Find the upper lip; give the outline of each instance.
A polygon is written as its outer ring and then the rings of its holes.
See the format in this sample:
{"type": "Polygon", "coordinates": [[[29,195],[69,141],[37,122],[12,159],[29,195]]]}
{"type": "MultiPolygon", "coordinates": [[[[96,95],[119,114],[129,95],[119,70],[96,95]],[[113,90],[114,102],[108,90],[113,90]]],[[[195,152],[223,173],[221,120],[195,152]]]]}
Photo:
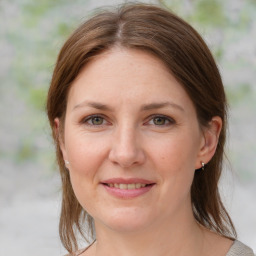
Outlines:
{"type": "Polygon", "coordinates": [[[149,180],[138,178],[127,178],[129,179],[121,178],[110,178],[112,179],[108,179],[101,181],[101,183],[108,184],[132,184],[136,183],[145,184],[154,184],[155,182],[149,180]]]}

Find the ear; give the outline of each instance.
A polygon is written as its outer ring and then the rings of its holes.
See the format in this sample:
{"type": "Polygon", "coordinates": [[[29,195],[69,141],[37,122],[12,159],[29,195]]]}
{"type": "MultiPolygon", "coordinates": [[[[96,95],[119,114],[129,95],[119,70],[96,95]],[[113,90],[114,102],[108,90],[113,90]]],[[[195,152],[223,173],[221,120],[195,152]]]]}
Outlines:
{"type": "Polygon", "coordinates": [[[58,141],[58,143],[60,147],[63,157],[64,160],[67,160],[67,153],[65,147],[64,139],[64,135],[62,134],[63,128],[61,127],[61,123],[59,119],[60,118],[56,118],[55,117],[54,122],[55,135],[58,141]]]}
{"type": "Polygon", "coordinates": [[[196,170],[202,167],[202,161],[205,165],[206,164],[211,160],[215,153],[218,144],[219,138],[220,133],[222,128],[222,119],[218,116],[214,116],[206,128],[203,128],[203,135],[202,140],[198,154],[196,166],[196,170]]]}

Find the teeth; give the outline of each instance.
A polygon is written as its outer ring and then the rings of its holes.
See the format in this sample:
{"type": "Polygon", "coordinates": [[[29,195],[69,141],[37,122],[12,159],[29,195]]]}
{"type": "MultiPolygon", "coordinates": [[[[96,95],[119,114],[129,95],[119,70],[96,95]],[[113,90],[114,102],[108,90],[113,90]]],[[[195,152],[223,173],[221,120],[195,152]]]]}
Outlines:
{"type": "Polygon", "coordinates": [[[127,189],[128,187],[128,185],[126,184],[120,184],[119,187],[121,189],[127,189]]]}
{"type": "Polygon", "coordinates": [[[129,184],[121,184],[113,183],[115,184],[110,183],[108,184],[106,184],[110,187],[114,187],[120,189],[127,189],[125,190],[129,189],[127,190],[132,189],[138,189],[142,188],[146,186],[146,184],[137,183],[129,184]]]}
{"type": "Polygon", "coordinates": [[[137,183],[135,184],[136,190],[138,188],[145,187],[147,185],[143,184],[137,183]]]}
{"type": "Polygon", "coordinates": [[[136,185],[137,184],[129,184],[127,185],[128,189],[135,189],[136,185]]]}

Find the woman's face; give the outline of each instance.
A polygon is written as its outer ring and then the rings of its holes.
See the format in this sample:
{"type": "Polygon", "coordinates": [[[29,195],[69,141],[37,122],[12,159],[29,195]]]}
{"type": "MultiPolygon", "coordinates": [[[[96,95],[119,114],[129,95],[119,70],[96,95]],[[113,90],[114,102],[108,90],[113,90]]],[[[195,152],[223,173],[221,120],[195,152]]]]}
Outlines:
{"type": "MultiPolygon", "coordinates": [[[[156,224],[160,221],[164,222],[183,213],[191,210],[190,195],[190,189],[194,174],[194,170],[200,168],[205,144],[205,140],[198,123],[195,109],[192,102],[182,87],[168,71],[161,61],[149,54],[138,50],[117,49],[115,48],[100,55],[86,65],[72,85],[68,98],[63,140],[61,146],[64,159],[70,162],[68,166],[73,188],[77,198],[84,209],[94,218],[96,227],[103,227],[121,231],[130,231],[142,229],[156,224]]],[[[57,128],[60,121],[56,120],[57,128]]]]}

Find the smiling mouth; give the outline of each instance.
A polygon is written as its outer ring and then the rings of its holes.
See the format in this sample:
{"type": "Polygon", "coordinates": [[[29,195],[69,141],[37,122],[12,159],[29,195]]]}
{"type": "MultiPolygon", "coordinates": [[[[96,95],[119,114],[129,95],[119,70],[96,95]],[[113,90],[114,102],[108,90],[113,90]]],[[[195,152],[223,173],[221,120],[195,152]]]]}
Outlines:
{"type": "Polygon", "coordinates": [[[135,183],[128,184],[118,183],[103,183],[103,185],[113,188],[115,188],[123,190],[127,190],[140,189],[146,187],[152,186],[155,184],[151,184],[135,183]]]}

